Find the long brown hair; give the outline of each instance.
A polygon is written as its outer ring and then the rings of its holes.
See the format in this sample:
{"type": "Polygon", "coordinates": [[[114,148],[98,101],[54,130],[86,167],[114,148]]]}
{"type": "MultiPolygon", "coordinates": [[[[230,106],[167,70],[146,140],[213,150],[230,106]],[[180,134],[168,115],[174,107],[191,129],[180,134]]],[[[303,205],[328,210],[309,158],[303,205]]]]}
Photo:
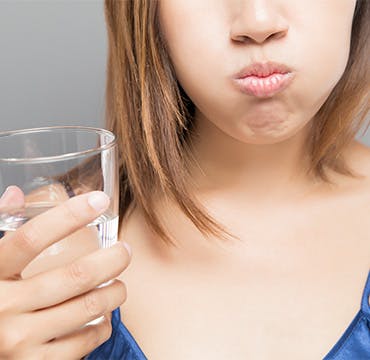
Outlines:
{"type": "MultiPolygon", "coordinates": [[[[191,160],[190,134],[193,127],[194,105],[177,81],[158,19],[158,1],[146,0],[105,0],[105,15],[108,38],[107,78],[106,89],[106,127],[117,135],[119,143],[120,173],[120,209],[121,223],[130,206],[140,206],[149,225],[166,243],[176,245],[163,226],[161,220],[154,210],[156,193],[171,198],[204,235],[212,234],[224,239],[226,234],[233,236],[207,212],[191,191],[188,165],[191,160]]],[[[359,0],[356,5],[352,27],[352,35],[349,59],[344,74],[314,118],[307,146],[310,157],[310,167],[307,172],[326,182],[330,182],[325,170],[327,168],[352,177],[356,176],[348,167],[341,156],[342,151],[354,138],[364,123],[369,110],[369,77],[370,1],[359,0]]]]}

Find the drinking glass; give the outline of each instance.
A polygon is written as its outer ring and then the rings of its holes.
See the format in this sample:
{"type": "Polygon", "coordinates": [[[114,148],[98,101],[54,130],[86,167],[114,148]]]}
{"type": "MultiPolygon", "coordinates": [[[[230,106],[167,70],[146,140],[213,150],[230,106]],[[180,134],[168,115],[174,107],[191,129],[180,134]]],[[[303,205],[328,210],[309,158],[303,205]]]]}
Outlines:
{"type": "Polygon", "coordinates": [[[110,204],[105,213],[97,218],[85,227],[46,248],[26,266],[22,273],[22,278],[26,278],[43,271],[61,266],[98,249],[112,246],[117,242],[118,224],[118,212],[119,190],[117,156],[117,144],[114,134],[104,129],[79,126],[56,126],[0,132],[0,195],[4,193],[9,186],[16,186],[19,196],[7,206],[0,207],[0,236],[6,232],[13,231],[26,222],[41,213],[77,195],[96,190],[104,191],[110,197],[110,204]]]}

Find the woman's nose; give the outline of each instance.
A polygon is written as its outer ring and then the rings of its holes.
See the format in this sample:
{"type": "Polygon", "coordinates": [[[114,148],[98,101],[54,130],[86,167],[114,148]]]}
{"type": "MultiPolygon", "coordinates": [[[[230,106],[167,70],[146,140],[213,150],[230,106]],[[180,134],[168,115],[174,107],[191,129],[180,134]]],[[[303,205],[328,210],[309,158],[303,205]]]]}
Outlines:
{"type": "Polygon", "coordinates": [[[289,28],[288,23],[281,13],[281,10],[274,0],[244,0],[239,2],[238,8],[235,11],[230,33],[230,38],[235,41],[240,42],[252,42],[260,44],[271,38],[277,39],[285,36],[289,28]]]}

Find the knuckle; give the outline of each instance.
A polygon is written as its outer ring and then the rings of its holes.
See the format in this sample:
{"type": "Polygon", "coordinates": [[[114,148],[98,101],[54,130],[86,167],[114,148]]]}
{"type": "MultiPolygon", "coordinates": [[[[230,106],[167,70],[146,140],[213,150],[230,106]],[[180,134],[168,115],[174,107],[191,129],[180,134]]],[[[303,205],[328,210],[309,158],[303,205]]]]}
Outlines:
{"type": "Polygon", "coordinates": [[[117,279],[116,278],[116,282],[118,289],[118,290],[120,293],[120,298],[122,301],[122,302],[126,301],[127,297],[127,287],[125,283],[117,279]]]}
{"type": "Polygon", "coordinates": [[[130,257],[128,253],[128,251],[124,246],[120,246],[118,247],[119,251],[116,252],[118,257],[119,257],[120,263],[125,264],[125,266],[129,263],[130,259],[130,257]]]}
{"type": "Polygon", "coordinates": [[[85,310],[89,318],[90,317],[97,317],[105,312],[107,306],[101,296],[100,296],[95,292],[91,292],[84,295],[83,300],[85,310]]]}
{"type": "Polygon", "coordinates": [[[123,246],[119,246],[119,251],[116,251],[115,253],[117,261],[117,270],[120,273],[128,267],[131,261],[131,259],[127,251],[123,246]]]}
{"type": "Polygon", "coordinates": [[[18,351],[21,345],[24,341],[24,339],[21,332],[20,331],[16,329],[11,329],[9,328],[4,331],[1,328],[0,337],[0,354],[8,355],[9,354],[13,354],[16,350],[18,351]]]}
{"type": "Polygon", "coordinates": [[[1,291],[0,292],[0,316],[2,316],[10,311],[11,311],[17,306],[16,301],[18,293],[16,290],[17,286],[12,286],[15,284],[9,281],[4,281],[0,280],[1,291]],[[11,294],[11,296],[8,295],[11,294]]]}
{"type": "Polygon", "coordinates": [[[91,281],[91,277],[89,272],[85,265],[83,264],[79,261],[73,261],[68,267],[67,272],[69,279],[71,279],[75,287],[79,290],[83,289],[84,288],[88,285],[89,285],[91,281]]]}
{"type": "Polygon", "coordinates": [[[65,201],[67,202],[63,202],[60,206],[61,206],[62,216],[66,218],[75,228],[79,227],[81,224],[80,216],[76,209],[74,209],[73,205],[72,207],[69,201],[65,201]]]}
{"type": "Polygon", "coordinates": [[[91,327],[87,333],[86,337],[85,346],[87,349],[91,350],[96,348],[104,341],[102,341],[98,326],[91,326],[91,327]]]}
{"type": "Polygon", "coordinates": [[[99,336],[97,329],[92,326],[86,334],[85,340],[85,344],[84,348],[88,349],[89,351],[99,346],[100,339],[99,336]]]}
{"type": "Polygon", "coordinates": [[[17,230],[16,235],[15,242],[21,250],[28,252],[30,251],[32,252],[36,252],[38,248],[38,240],[39,236],[38,231],[33,223],[34,222],[28,222],[26,226],[21,227],[17,230]]]}
{"type": "Polygon", "coordinates": [[[112,334],[112,325],[110,321],[105,317],[104,316],[104,320],[100,325],[101,328],[100,335],[103,342],[107,341],[111,336],[112,334]]]}

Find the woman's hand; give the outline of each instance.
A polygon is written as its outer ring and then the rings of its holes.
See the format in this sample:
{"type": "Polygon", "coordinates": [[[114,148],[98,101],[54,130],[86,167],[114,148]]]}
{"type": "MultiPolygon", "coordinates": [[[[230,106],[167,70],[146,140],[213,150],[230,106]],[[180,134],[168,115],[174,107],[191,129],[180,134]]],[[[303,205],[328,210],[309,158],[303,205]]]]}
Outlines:
{"type": "MultiPolygon", "coordinates": [[[[116,277],[127,267],[130,261],[130,255],[121,242],[110,248],[97,250],[60,267],[45,271],[25,279],[21,275],[24,268],[41,252],[52,244],[62,239],[91,222],[107,209],[109,201],[106,195],[100,192],[93,192],[74,197],[32,219],[13,232],[8,232],[0,240],[0,359],[32,360],[53,359],[79,359],[92,351],[111,336],[110,312],[122,304],[126,298],[126,289],[124,283],[116,279],[110,284],[100,288],[95,288],[100,284],[116,277]],[[103,321],[95,325],[83,326],[88,322],[105,314],[103,321]]],[[[24,201],[19,189],[12,187],[0,200],[0,208],[24,201]]]]}

